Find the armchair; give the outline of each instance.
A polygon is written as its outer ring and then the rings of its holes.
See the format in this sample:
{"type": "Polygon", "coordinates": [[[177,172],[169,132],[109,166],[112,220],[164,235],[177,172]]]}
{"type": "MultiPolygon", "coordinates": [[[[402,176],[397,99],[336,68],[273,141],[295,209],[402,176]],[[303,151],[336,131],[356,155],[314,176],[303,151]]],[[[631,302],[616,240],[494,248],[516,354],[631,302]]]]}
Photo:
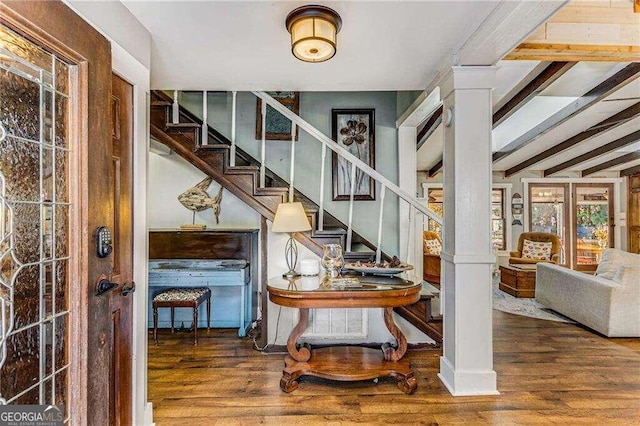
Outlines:
{"type": "Polygon", "coordinates": [[[547,262],[557,264],[559,259],[559,239],[556,234],[541,232],[526,232],[521,234],[519,238],[517,251],[510,252],[509,264],[535,264],[539,262],[547,262]],[[524,239],[535,242],[551,242],[550,259],[537,259],[523,258],[522,255],[524,239]]]}
{"type": "Polygon", "coordinates": [[[440,250],[435,250],[431,251],[426,247],[430,244],[426,241],[437,241],[436,246],[442,247],[441,239],[437,233],[430,231],[423,231],[423,279],[426,281],[439,287],[440,283],[441,267],[440,250]],[[437,254],[433,252],[437,251],[437,254]]]}

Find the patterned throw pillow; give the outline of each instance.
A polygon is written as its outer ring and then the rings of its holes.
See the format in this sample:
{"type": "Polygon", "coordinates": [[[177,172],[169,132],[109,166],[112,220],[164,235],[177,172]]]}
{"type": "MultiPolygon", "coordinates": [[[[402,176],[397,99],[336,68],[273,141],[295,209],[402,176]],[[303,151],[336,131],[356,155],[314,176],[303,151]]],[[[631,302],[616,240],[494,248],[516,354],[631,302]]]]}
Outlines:
{"type": "Polygon", "coordinates": [[[439,241],[435,239],[430,239],[432,240],[424,240],[424,253],[427,254],[440,255],[441,251],[441,245],[439,241]]]}
{"type": "Polygon", "coordinates": [[[523,259],[540,260],[551,260],[551,252],[552,242],[536,242],[524,239],[523,243],[522,256],[523,259]]]}

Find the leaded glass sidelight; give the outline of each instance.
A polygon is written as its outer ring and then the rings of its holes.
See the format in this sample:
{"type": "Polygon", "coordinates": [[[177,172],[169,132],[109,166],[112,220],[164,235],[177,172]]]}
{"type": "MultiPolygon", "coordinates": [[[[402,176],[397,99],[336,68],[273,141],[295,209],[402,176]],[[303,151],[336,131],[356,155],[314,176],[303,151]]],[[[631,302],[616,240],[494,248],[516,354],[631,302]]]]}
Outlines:
{"type": "Polygon", "coordinates": [[[68,192],[70,74],[72,67],[60,58],[40,48],[23,37],[0,24],[0,310],[0,404],[67,404],[67,380],[69,364],[67,346],[69,314],[67,298],[69,253],[68,248],[69,199],[68,192]]]}

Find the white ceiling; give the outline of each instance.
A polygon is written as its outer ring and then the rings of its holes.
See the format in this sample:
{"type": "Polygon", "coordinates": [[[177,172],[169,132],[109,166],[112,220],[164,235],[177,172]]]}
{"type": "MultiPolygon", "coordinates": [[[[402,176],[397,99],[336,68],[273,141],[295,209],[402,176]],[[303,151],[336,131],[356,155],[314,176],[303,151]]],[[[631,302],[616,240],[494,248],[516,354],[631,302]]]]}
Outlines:
{"type": "Polygon", "coordinates": [[[309,1],[148,1],[122,0],[124,4],[152,34],[151,86],[155,89],[204,90],[289,90],[312,91],[407,90],[422,90],[438,72],[445,58],[450,57],[496,7],[498,1],[322,1],[318,3],[331,7],[341,15],[344,24],[338,36],[337,56],[327,62],[316,64],[304,63],[294,58],[290,51],[290,37],[284,25],[286,14],[309,1]]]}

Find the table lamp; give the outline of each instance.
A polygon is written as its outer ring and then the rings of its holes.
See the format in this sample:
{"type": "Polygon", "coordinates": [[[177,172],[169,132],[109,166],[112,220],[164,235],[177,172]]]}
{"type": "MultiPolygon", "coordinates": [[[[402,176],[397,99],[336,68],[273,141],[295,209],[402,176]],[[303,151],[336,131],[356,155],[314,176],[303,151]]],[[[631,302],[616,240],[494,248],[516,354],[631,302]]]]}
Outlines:
{"type": "Polygon", "coordinates": [[[278,205],[271,231],[278,233],[289,233],[289,238],[285,247],[285,258],[289,271],[282,276],[288,278],[300,275],[295,272],[298,254],[297,249],[293,234],[297,232],[302,232],[312,230],[301,202],[291,202],[289,203],[282,203],[278,205]]]}

